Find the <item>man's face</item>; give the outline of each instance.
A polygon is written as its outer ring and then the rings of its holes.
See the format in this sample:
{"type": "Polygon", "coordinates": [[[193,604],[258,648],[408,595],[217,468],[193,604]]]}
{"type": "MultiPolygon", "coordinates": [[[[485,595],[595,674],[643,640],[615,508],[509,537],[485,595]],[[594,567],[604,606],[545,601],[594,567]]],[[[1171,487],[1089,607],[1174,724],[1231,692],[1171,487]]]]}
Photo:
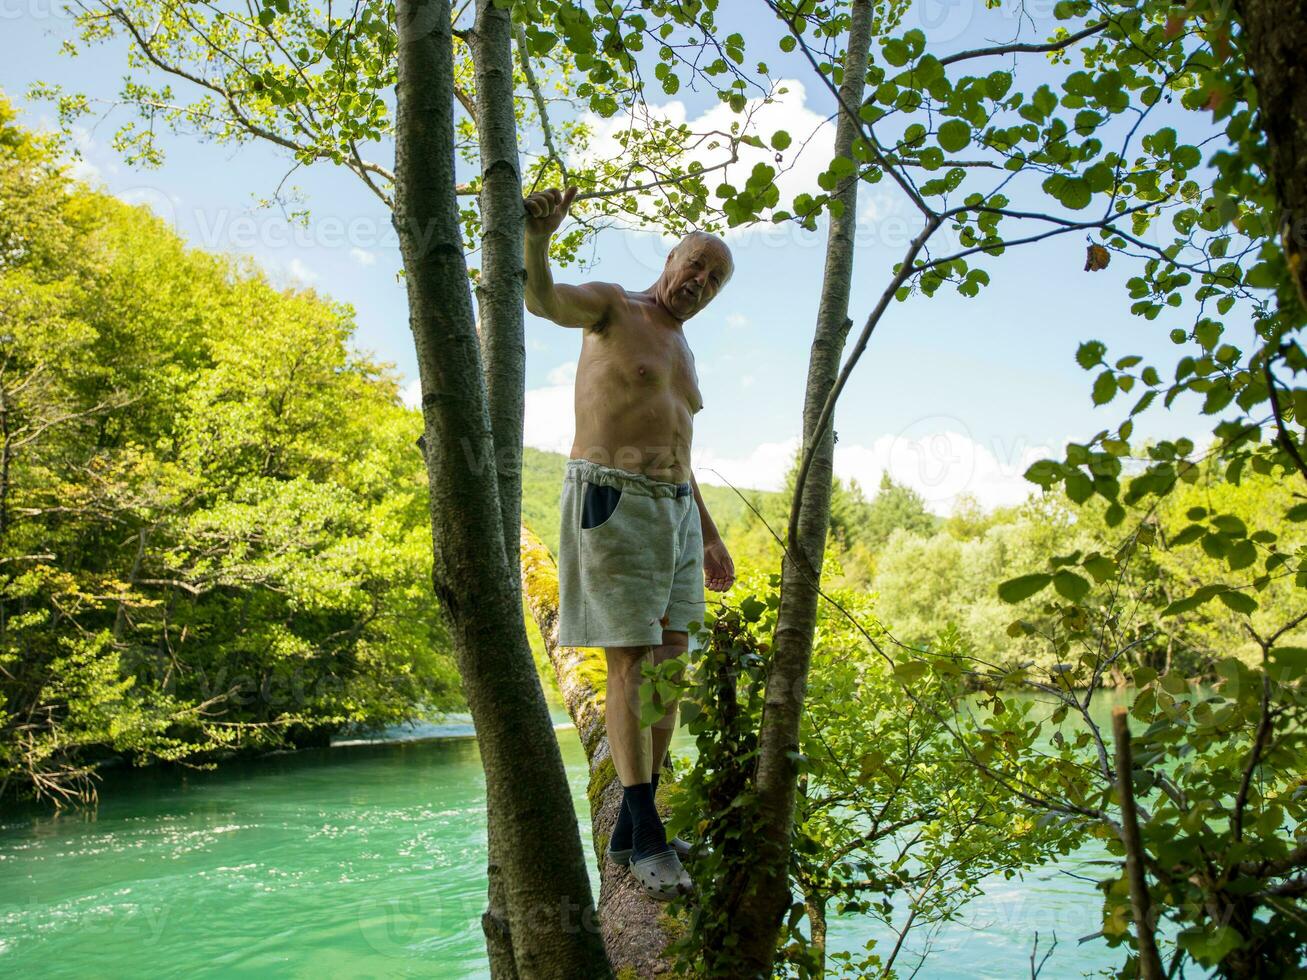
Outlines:
{"type": "Polygon", "coordinates": [[[665,285],[664,304],[671,313],[682,321],[687,320],[705,308],[733,273],[733,262],[728,248],[719,238],[705,234],[691,234],[682,240],[669,255],[664,275],[665,285]]]}

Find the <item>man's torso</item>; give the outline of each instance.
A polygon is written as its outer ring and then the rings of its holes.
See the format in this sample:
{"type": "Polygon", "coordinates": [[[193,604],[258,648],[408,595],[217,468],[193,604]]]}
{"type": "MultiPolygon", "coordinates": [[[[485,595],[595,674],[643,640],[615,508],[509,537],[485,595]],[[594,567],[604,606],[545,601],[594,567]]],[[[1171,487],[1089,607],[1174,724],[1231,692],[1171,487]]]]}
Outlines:
{"type": "Polygon", "coordinates": [[[576,435],[570,456],[644,474],[658,481],[681,482],[689,479],[693,415],[703,407],[694,360],[680,324],[644,294],[624,292],[606,323],[584,333],[575,386],[576,435]]]}

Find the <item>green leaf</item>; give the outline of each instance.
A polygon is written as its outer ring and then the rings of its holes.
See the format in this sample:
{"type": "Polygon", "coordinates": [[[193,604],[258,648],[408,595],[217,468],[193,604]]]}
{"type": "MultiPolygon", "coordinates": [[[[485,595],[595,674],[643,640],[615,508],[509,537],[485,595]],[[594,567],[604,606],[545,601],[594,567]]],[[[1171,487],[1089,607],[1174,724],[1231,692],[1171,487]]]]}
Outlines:
{"type": "Polygon", "coordinates": [[[1161,613],[1162,618],[1190,611],[1207,602],[1218,593],[1223,591],[1225,587],[1220,585],[1211,585],[1201,587],[1189,596],[1170,603],[1161,613]]]}
{"type": "Polygon", "coordinates": [[[999,598],[1003,601],[1009,603],[1016,603],[1032,596],[1044,589],[1053,579],[1052,575],[1045,573],[1034,573],[1008,580],[1000,584],[997,590],[999,598]]]}
{"type": "Polygon", "coordinates": [[[1012,85],[1012,73],[1005,71],[995,71],[986,76],[985,83],[986,93],[990,99],[995,100],[1002,99],[1012,85]]]}
{"type": "Polygon", "coordinates": [[[1079,178],[1068,179],[1062,186],[1057,198],[1067,207],[1074,210],[1083,209],[1090,204],[1092,197],[1092,189],[1086,180],[1079,178]]]}
{"type": "Polygon", "coordinates": [[[1183,930],[1177,938],[1179,946],[1205,966],[1215,966],[1245,943],[1235,930],[1229,926],[1220,926],[1213,929],[1208,924],[1183,930]]]}
{"type": "Polygon", "coordinates": [[[1106,345],[1099,341],[1088,341],[1079,345],[1076,355],[1076,361],[1084,370],[1089,370],[1103,362],[1103,356],[1106,352],[1106,345]]]}
{"type": "Polygon", "coordinates": [[[1065,489],[1068,497],[1077,504],[1081,504],[1087,501],[1093,494],[1093,484],[1089,477],[1078,471],[1067,474],[1065,481],[1065,489]]]}
{"type": "Polygon", "coordinates": [[[953,119],[942,124],[939,128],[937,135],[937,140],[941,148],[949,152],[957,152],[966,147],[971,141],[971,128],[963,120],[953,119]]]}
{"type": "Polygon", "coordinates": [[[1221,514],[1211,517],[1211,523],[1225,534],[1234,536],[1243,537],[1247,535],[1247,528],[1243,521],[1235,515],[1227,514],[1221,514]]]}
{"type": "Polygon", "coordinates": [[[1101,584],[1114,576],[1117,570],[1117,564],[1107,557],[1100,555],[1093,555],[1086,559],[1082,564],[1085,569],[1090,572],[1096,583],[1101,584]]]}
{"type": "Polygon", "coordinates": [[[746,622],[757,622],[766,610],[766,603],[759,600],[752,596],[744,598],[740,605],[740,612],[746,622]]]}
{"type": "Polygon", "coordinates": [[[903,682],[908,683],[919,679],[927,673],[928,665],[920,660],[910,660],[902,663],[894,664],[893,671],[896,677],[903,682]]]}
{"type": "Polygon", "coordinates": [[[905,65],[910,57],[908,46],[900,39],[894,38],[885,43],[882,50],[886,61],[896,67],[905,65]]]}
{"type": "Polygon", "coordinates": [[[1242,539],[1232,545],[1227,554],[1228,567],[1232,570],[1239,570],[1251,566],[1257,560],[1257,550],[1255,545],[1247,539],[1242,539]]]}
{"type": "Polygon", "coordinates": [[[1139,667],[1134,670],[1132,677],[1135,688],[1142,688],[1148,685],[1157,677],[1157,673],[1155,669],[1146,667],[1139,667]]]}
{"type": "Polygon", "coordinates": [[[1187,679],[1182,673],[1171,671],[1162,676],[1159,683],[1163,690],[1173,695],[1177,695],[1184,694],[1188,689],[1188,683],[1187,679]]]}
{"type": "Polygon", "coordinates": [[[1268,659],[1271,665],[1281,672],[1280,680],[1283,682],[1296,679],[1307,673],[1307,648],[1295,646],[1275,646],[1268,652],[1268,659]]]}
{"type": "Polygon", "coordinates": [[[1246,593],[1234,591],[1226,591],[1218,594],[1218,599],[1231,610],[1248,616],[1257,609],[1259,604],[1256,599],[1246,593]]]}
{"type": "Polygon", "coordinates": [[[1078,601],[1090,592],[1090,583],[1084,578],[1079,575],[1064,569],[1057,572],[1053,578],[1053,584],[1056,591],[1065,598],[1074,602],[1078,601]]]}
{"type": "Polygon", "coordinates": [[[1118,388],[1114,373],[1109,369],[1098,375],[1094,382],[1092,396],[1094,405],[1101,405],[1110,402],[1117,392],[1118,388]]]}

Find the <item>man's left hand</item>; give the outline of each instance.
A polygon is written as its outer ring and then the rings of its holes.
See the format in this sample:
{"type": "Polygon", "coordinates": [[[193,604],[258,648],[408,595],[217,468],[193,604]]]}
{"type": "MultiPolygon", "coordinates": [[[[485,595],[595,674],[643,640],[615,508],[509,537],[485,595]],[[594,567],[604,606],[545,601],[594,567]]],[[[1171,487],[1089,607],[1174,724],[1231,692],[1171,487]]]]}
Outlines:
{"type": "Polygon", "coordinates": [[[731,588],[735,579],[735,574],[733,562],[723,542],[719,539],[705,544],[704,551],[704,560],[705,582],[708,589],[717,592],[725,592],[731,588]]]}

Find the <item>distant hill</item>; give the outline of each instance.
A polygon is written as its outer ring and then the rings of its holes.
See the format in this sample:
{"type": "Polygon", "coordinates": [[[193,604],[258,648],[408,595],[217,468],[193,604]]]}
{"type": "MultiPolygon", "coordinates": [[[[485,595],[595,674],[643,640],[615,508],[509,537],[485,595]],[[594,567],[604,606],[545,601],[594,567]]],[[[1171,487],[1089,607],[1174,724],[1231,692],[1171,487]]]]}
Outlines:
{"type": "MultiPolygon", "coordinates": [[[[561,486],[567,457],[562,454],[525,448],[523,462],[523,520],[547,545],[553,553],[557,553],[559,530],[559,503],[561,486]]],[[[700,483],[700,488],[709,511],[723,536],[729,538],[748,523],[751,513],[745,501],[733,489],[700,483]]],[[[780,495],[774,491],[746,490],[740,487],[740,492],[756,507],[763,511],[766,502],[780,495]]]]}

